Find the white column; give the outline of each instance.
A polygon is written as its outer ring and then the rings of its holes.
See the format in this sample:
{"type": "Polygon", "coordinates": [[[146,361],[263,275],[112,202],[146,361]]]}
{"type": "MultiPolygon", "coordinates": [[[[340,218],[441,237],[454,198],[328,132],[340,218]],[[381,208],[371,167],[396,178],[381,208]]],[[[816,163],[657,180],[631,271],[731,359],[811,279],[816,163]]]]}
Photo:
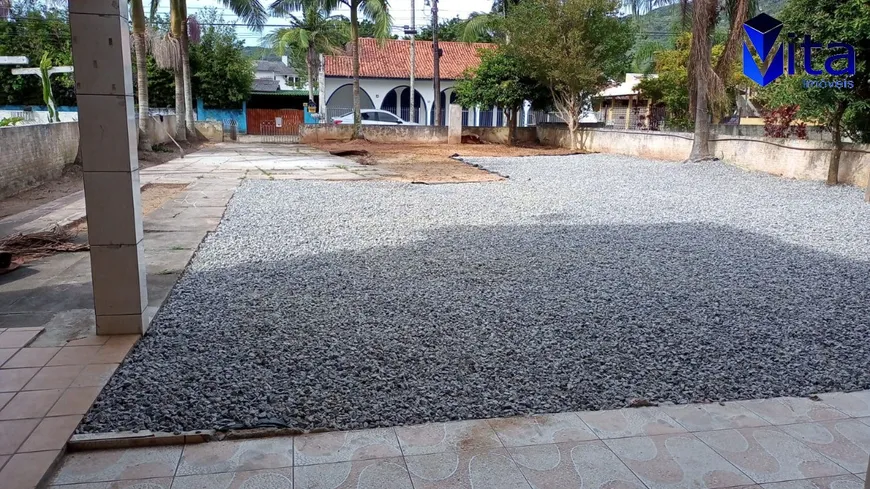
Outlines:
{"type": "Polygon", "coordinates": [[[144,333],[147,326],[145,311],[147,300],[137,143],[136,118],[134,108],[127,1],[113,2],[97,0],[69,0],[69,11],[84,181],[97,335],[144,333]]]}

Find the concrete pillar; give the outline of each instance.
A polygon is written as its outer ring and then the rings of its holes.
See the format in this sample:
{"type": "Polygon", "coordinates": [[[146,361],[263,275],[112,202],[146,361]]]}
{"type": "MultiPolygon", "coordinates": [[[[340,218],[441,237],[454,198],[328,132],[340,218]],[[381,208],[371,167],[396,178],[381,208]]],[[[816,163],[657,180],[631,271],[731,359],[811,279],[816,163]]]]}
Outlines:
{"type": "Polygon", "coordinates": [[[479,128],[480,124],[480,108],[481,107],[477,106],[474,109],[474,126],[479,128]]]}
{"type": "Polygon", "coordinates": [[[146,314],[147,296],[137,143],[136,116],[134,108],[127,2],[109,2],[101,0],[69,0],[69,12],[84,179],[97,335],[144,333],[147,326],[146,314]]]}
{"type": "Polygon", "coordinates": [[[448,123],[448,144],[461,144],[462,126],[462,109],[461,105],[455,104],[449,104],[448,123]]]}
{"type": "Polygon", "coordinates": [[[625,121],[625,129],[630,129],[630,120],[632,108],[632,101],[633,97],[629,95],[628,101],[628,105],[626,110],[625,121]]]}

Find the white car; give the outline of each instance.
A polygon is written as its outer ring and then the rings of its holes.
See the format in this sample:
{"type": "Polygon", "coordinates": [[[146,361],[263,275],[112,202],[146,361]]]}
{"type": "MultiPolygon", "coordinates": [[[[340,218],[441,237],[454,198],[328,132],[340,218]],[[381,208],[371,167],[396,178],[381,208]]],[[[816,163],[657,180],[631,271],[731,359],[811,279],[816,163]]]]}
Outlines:
{"type": "MultiPolygon", "coordinates": [[[[394,114],[384,110],[369,109],[365,109],[361,111],[361,123],[364,125],[419,125],[417,124],[403,120],[394,114]]],[[[352,125],[354,121],[353,111],[340,117],[332,119],[334,124],[345,124],[352,125]]]]}

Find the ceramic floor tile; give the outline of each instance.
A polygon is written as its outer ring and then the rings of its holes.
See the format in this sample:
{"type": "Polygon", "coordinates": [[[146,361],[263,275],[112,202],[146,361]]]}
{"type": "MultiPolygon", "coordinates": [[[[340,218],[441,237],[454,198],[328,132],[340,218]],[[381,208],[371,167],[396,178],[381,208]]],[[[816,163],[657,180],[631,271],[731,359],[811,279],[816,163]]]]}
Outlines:
{"type": "Polygon", "coordinates": [[[395,433],[392,428],[383,428],[357,431],[320,433],[299,436],[294,438],[294,462],[296,466],[370,459],[398,457],[402,455],[395,433]]]}
{"type": "Polygon", "coordinates": [[[19,351],[19,348],[0,348],[0,367],[10,358],[19,351]]]}
{"type": "Polygon", "coordinates": [[[865,417],[870,416],[870,390],[866,390],[848,393],[842,393],[820,394],[822,401],[851,417],[865,417]]]}
{"type": "Polygon", "coordinates": [[[329,464],[311,465],[294,468],[294,489],[414,489],[407,469],[402,458],[362,460],[329,464]]]}
{"type": "Polygon", "coordinates": [[[171,489],[173,480],[170,478],[149,478],[147,479],[129,480],[109,482],[88,483],[67,485],[54,485],[49,487],[49,489],[171,489]]]}
{"type": "Polygon", "coordinates": [[[5,487],[17,489],[28,489],[36,486],[51,467],[55,460],[60,455],[60,451],[49,451],[45,452],[33,452],[16,454],[9,459],[0,471],[0,479],[5,487]]]}
{"type": "Polygon", "coordinates": [[[866,470],[870,456],[870,426],[853,419],[780,426],[781,430],[796,438],[811,448],[821,453],[850,472],[854,473],[866,470]]]}
{"type": "Polygon", "coordinates": [[[33,331],[35,330],[25,331],[17,328],[13,330],[8,330],[0,334],[0,348],[21,348],[26,346],[39,335],[40,331],[33,331]]]}
{"type": "Polygon", "coordinates": [[[244,440],[237,440],[185,445],[178,469],[177,475],[190,475],[289,467],[293,465],[293,437],[273,437],[244,440]]]}
{"type": "Polygon", "coordinates": [[[731,402],[724,405],[718,403],[671,406],[663,406],[662,410],[690,432],[737,428],[765,426],[771,424],[740,404],[731,402]]]}
{"type": "Polygon", "coordinates": [[[503,447],[495,432],[486,421],[481,420],[441,423],[434,423],[416,426],[402,427],[395,428],[402,451],[405,456],[482,448],[496,448],[503,447]]]}
{"type": "Polygon", "coordinates": [[[27,383],[23,390],[67,389],[71,384],[81,372],[84,366],[59,366],[57,367],[44,367],[27,383]]]}
{"type": "Polygon", "coordinates": [[[82,415],[86,413],[98,395],[101,389],[100,387],[71,387],[66,389],[57,402],[48,413],[49,416],[53,416],[74,415],[72,414],[82,415]]]}
{"type": "Polygon", "coordinates": [[[177,446],[123,449],[92,451],[71,453],[65,456],[62,464],[52,479],[51,484],[67,484],[150,478],[169,477],[173,476],[181,456],[182,447],[177,446]]]}
{"type": "Polygon", "coordinates": [[[47,450],[58,450],[63,449],[70,437],[81,420],[81,415],[76,415],[72,416],[48,417],[43,419],[20,448],[18,452],[44,451],[47,450]]]}
{"type": "Polygon", "coordinates": [[[21,368],[19,369],[0,369],[0,392],[15,392],[22,389],[39,370],[38,368],[21,368]]]}
{"type": "Polygon", "coordinates": [[[765,484],[761,486],[764,489],[863,489],[863,482],[856,477],[851,475],[840,476],[810,479],[798,480],[765,484]]]}
{"type": "Polygon", "coordinates": [[[94,362],[91,361],[97,356],[97,352],[103,347],[100,346],[65,346],[46,364],[49,366],[76,365],[87,365],[94,362]]]}
{"type": "Polygon", "coordinates": [[[645,489],[644,485],[637,478],[616,456],[603,442],[599,441],[582,442],[508,448],[509,453],[518,465],[523,474],[535,489],[645,489]]]}
{"type": "Polygon", "coordinates": [[[105,344],[110,338],[110,336],[88,336],[68,341],[64,346],[100,346],[105,344]]]}
{"type": "Polygon", "coordinates": [[[56,347],[46,347],[42,348],[24,348],[19,351],[2,366],[5,368],[43,367],[60,349],[56,347]]]}
{"type": "Polygon", "coordinates": [[[811,449],[794,438],[774,427],[760,427],[735,430],[725,430],[696,433],[696,436],[755,481],[761,483],[830,476],[844,474],[846,471],[816,451],[811,449]]]}
{"type": "Polygon", "coordinates": [[[749,409],[774,425],[779,425],[847,418],[846,415],[820,401],[813,401],[807,398],[782,397],[769,399],[746,401],[740,401],[740,404],[749,409]]]}
{"type": "Polygon", "coordinates": [[[632,408],[615,410],[587,412],[579,413],[580,417],[592,430],[601,439],[646,435],[647,436],[663,434],[682,433],[687,431],[660,408],[632,408]]]}
{"type": "Polygon", "coordinates": [[[753,482],[735,467],[691,434],[675,434],[646,437],[625,438],[606,440],[605,444],[651,489],[659,489],[722,488],[752,484],[753,482]]]}
{"type": "Polygon", "coordinates": [[[45,416],[61,395],[63,391],[57,389],[53,390],[47,390],[20,392],[13,397],[0,412],[0,420],[36,418],[45,416]]]}
{"type": "Polygon", "coordinates": [[[553,414],[493,419],[488,421],[505,447],[574,442],[594,440],[598,438],[587,425],[574,413],[553,414]]]}
{"type": "Polygon", "coordinates": [[[0,421],[0,455],[9,455],[14,454],[19,447],[28,437],[39,422],[39,419],[23,419],[19,420],[0,421]]]}
{"type": "Polygon", "coordinates": [[[10,392],[8,393],[0,393],[0,409],[1,409],[14,397],[15,393],[14,392],[10,392]]]}
{"type": "Polygon", "coordinates": [[[183,476],[175,478],[172,489],[293,489],[293,469],[289,467],[263,470],[213,474],[183,476]]]}
{"type": "Polygon", "coordinates": [[[103,387],[108,381],[117,368],[119,364],[99,364],[95,365],[86,365],[81,372],[70,385],[72,387],[103,387]]]}
{"type": "Polygon", "coordinates": [[[506,489],[530,489],[529,485],[519,468],[504,448],[478,449],[420,455],[406,457],[406,463],[415,489],[475,489],[479,488],[506,489]]]}

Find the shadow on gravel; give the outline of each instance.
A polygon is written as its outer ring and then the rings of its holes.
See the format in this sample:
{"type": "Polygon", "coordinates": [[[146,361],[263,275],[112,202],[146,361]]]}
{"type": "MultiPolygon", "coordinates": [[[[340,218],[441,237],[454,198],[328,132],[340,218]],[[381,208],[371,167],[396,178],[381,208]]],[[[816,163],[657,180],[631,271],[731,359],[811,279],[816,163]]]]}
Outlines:
{"type": "Polygon", "coordinates": [[[302,430],[318,427],[345,429],[510,415],[622,407],[633,397],[676,402],[754,398],[870,387],[870,263],[841,258],[739,230],[700,224],[670,224],[639,226],[568,226],[552,223],[525,227],[467,227],[433,230],[427,239],[404,246],[352,252],[331,252],[279,262],[251,262],[208,272],[187,272],[175,287],[153,327],[107,386],[79,429],[86,432],[131,429],[173,430],[282,423],[302,430]]]}

